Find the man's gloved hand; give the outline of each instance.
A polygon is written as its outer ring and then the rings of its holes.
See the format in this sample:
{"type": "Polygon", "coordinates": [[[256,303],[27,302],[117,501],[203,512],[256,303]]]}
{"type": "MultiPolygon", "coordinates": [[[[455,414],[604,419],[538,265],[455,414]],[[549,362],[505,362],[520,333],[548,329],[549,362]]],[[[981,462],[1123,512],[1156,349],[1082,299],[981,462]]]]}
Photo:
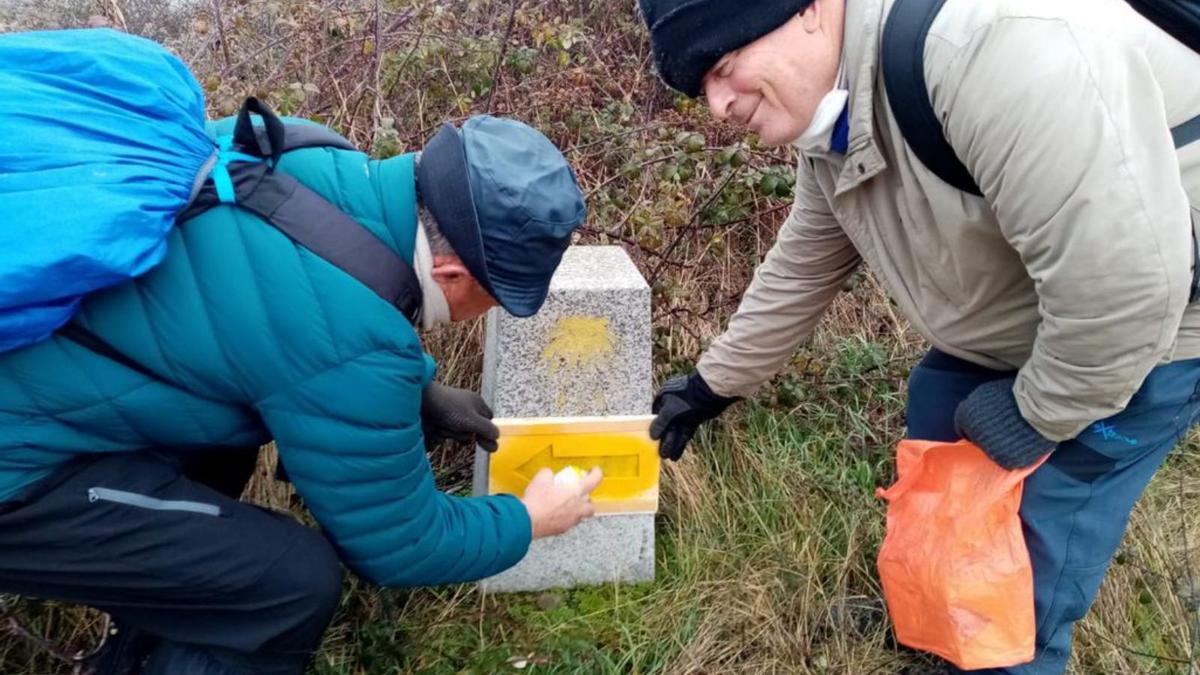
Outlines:
{"type": "Polygon", "coordinates": [[[650,438],[660,441],[659,452],[661,457],[675,461],[679,460],[686,446],[692,438],[700,424],[718,416],[730,405],[740,400],[740,397],[723,397],[713,392],[697,371],[689,375],[680,375],[670,378],[657,393],[653,402],[652,411],[656,416],[650,427],[650,438]]]}
{"type": "Polygon", "coordinates": [[[1005,469],[1012,470],[1028,467],[1056,448],[1057,442],[1047,439],[1032,427],[1021,415],[1013,391],[1015,378],[991,381],[980,386],[958,405],[955,415],[955,425],[959,433],[980,447],[992,460],[1005,469]]]}
{"type": "Polygon", "coordinates": [[[495,452],[500,430],[490,421],[494,414],[478,393],[431,382],[423,392],[421,410],[422,424],[427,443],[431,445],[442,440],[474,441],[487,452],[495,452]]]}

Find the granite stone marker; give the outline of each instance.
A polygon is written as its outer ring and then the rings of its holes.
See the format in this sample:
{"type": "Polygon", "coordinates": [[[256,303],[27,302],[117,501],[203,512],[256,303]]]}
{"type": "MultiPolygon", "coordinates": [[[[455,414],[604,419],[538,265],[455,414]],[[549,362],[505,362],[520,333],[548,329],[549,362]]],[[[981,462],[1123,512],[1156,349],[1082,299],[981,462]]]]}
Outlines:
{"type": "MultiPolygon", "coordinates": [[[[499,418],[620,417],[649,414],[652,400],[651,368],[650,288],[624,251],[616,246],[569,247],[552,281],[546,303],[536,316],[521,320],[495,309],[487,318],[482,393],[499,418]]],[[[480,582],[487,592],[526,591],[591,584],[648,582],[654,579],[654,511],[642,505],[634,512],[602,513],[561,536],[535,540],[523,562],[505,572],[480,582]]],[[[488,492],[489,454],[477,450],[473,488],[478,495],[488,492]]],[[[657,489],[657,458],[652,465],[657,489]]]]}

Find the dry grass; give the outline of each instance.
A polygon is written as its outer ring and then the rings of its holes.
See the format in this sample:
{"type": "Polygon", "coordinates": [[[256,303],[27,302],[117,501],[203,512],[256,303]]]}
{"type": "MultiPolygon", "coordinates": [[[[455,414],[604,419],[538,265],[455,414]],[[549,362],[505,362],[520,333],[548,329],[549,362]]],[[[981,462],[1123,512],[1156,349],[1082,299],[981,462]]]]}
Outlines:
{"type": "MultiPolygon", "coordinates": [[[[656,584],[505,598],[482,597],[471,587],[382,592],[348,580],[344,603],[312,670],[329,674],[517,672],[515,661],[536,673],[922,673],[934,664],[893,644],[881,606],[873,559],[882,535],[883,507],[873,496],[874,487],[891,481],[891,447],[902,434],[904,377],[923,345],[867,275],[836,301],[816,334],[773,385],[706,433],[682,462],[665,467],[656,584]]],[[[169,5],[153,0],[11,0],[0,12],[0,26],[81,25],[93,14],[166,42],[189,62],[208,91],[212,115],[231,114],[243,96],[255,93],[287,113],[321,119],[379,157],[419,148],[441,121],[490,110],[532,122],[566,150],[590,199],[591,215],[580,242],[623,244],[653,285],[655,360],[660,376],[686,369],[721,329],[787,210],[790,156],[761,150],[656,83],[632,0],[388,0],[221,0],[169,5]]],[[[1197,636],[1197,590],[1185,572],[1200,563],[1200,458],[1194,438],[1162,471],[1135,514],[1120,564],[1114,566],[1093,611],[1078,629],[1074,673],[1186,673],[1197,636]]],[[[98,622],[82,610],[20,600],[11,611],[29,631],[71,651],[94,643],[98,622]]],[[[448,382],[475,384],[480,362],[480,325],[441,330],[428,340],[448,382]]],[[[68,673],[71,668],[26,637],[0,638],[0,673],[68,673]]],[[[288,486],[271,481],[274,457],[268,451],[246,498],[306,516],[288,486]]],[[[439,448],[431,455],[445,489],[467,491],[470,458],[462,449],[439,448]]]]}

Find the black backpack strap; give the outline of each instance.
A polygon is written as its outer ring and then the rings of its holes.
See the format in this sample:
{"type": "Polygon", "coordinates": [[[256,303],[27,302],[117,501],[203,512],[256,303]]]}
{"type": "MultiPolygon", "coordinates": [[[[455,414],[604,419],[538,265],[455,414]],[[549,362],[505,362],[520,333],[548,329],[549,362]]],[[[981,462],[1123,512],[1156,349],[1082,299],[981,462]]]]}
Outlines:
{"type": "MultiPolygon", "coordinates": [[[[1200,0],[1126,0],[1130,6],[1147,19],[1195,52],[1200,53],[1200,0]]],[[[1180,148],[1200,139],[1200,115],[1170,130],[1176,147],[1180,148]]]]}
{"type": "Polygon", "coordinates": [[[1178,126],[1171,129],[1172,136],[1176,148],[1181,148],[1193,142],[1200,140],[1200,116],[1198,116],[1178,126]]]}
{"type": "MultiPolygon", "coordinates": [[[[326,127],[307,124],[285,124],[285,135],[282,146],[282,154],[295,150],[318,147],[328,147],[343,150],[356,151],[357,149],[347,139],[326,127]]],[[[256,137],[262,140],[266,140],[267,133],[264,127],[255,127],[256,137]]]]}
{"type": "MultiPolygon", "coordinates": [[[[273,171],[264,164],[244,164],[231,171],[238,206],[254,213],[294,241],[353,277],[399,309],[412,322],[420,307],[422,298],[418,280],[411,266],[367,229],[344,212],[292,177],[273,171]]],[[[199,212],[220,204],[214,191],[205,189],[198,197],[194,207],[199,212]]]]}
{"type": "Polygon", "coordinates": [[[978,196],[982,193],[945,138],[943,128],[930,100],[924,72],[924,49],[929,29],[946,0],[895,0],[884,27],[881,46],[881,64],[884,83],[891,112],[909,148],[927,168],[944,181],[962,191],[978,196]]]}
{"type": "Polygon", "coordinates": [[[292,177],[275,171],[275,165],[284,152],[301,148],[330,146],[345,149],[354,149],[347,141],[331,131],[305,125],[284,125],[263,103],[249,97],[239,113],[230,148],[223,148],[222,153],[235,159],[227,163],[218,162],[213,179],[207,182],[194,201],[179,217],[181,223],[223,203],[232,203],[254,213],[294,241],[353,277],[400,310],[411,322],[415,322],[421,306],[422,295],[418,279],[410,264],[349,215],[292,177]],[[227,172],[228,187],[220,188],[221,177],[215,173],[222,168],[227,172]],[[258,114],[264,121],[258,129],[252,123],[250,112],[258,114]]]}
{"type": "MultiPolygon", "coordinates": [[[[945,182],[964,192],[979,196],[981,191],[946,139],[942,125],[931,103],[924,74],[924,50],[928,31],[946,0],[895,0],[885,24],[881,46],[881,68],[890,109],[907,145],[926,167],[945,182]]],[[[1129,4],[1147,19],[1200,53],[1200,3],[1195,0],[1130,0],[1129,4]]],[[[1200,115],[1172,129],[1174,144],[1178,148],[1200,139],[1200,115]]]]}
{"type": "Polygon", "coordinates": [[[1128,4],[1163,30],[1196,52],[1200,52],[1200,3],[1195,0],[1127,0],[1128,4]]]}
{"type": "Polygon", "coordinates": [[[119,351],[110,344],[91,331],[76,322],[71,322],[58,329],[55,333],[95,353],[109,359],[154,381],[163,381],[160,377],[142,365],[119,351]]]}

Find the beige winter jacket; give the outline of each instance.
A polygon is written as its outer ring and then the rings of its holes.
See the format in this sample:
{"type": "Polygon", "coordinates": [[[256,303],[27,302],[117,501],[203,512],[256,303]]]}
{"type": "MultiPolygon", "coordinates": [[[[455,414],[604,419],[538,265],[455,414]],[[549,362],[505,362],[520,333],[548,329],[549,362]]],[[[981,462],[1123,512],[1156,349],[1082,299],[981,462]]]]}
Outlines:
{"type": "Polygon", "coordinates": [[[697,368],[717,394],[747,395],[784,365],[862,259],[886,285],[911,324],[938,349],[988,367],[1020,368],[1015,391],[1023,415],[1040,432],[1054,441],[1073,437],[1090,423],[1121,411],[1154,365],[1200,355],[1200,305],[1186,305],[1191,279],[1193,221],[1200,221],[1200,141],[1176,151],[1168,129],[1200,114],[1200,57],[1155,27],[1120,0],[949,0],[933,25],[925,50],[927,83],[951,144],[984,193],[983,199],[957,191],[932,174],[909,152],[888,109],[878,64],[880,34],[891,0],[848,0],[844,54],[851,91],[848,153],[800,157],[795,205],[725,333],[706,351],[697,368]]]}

